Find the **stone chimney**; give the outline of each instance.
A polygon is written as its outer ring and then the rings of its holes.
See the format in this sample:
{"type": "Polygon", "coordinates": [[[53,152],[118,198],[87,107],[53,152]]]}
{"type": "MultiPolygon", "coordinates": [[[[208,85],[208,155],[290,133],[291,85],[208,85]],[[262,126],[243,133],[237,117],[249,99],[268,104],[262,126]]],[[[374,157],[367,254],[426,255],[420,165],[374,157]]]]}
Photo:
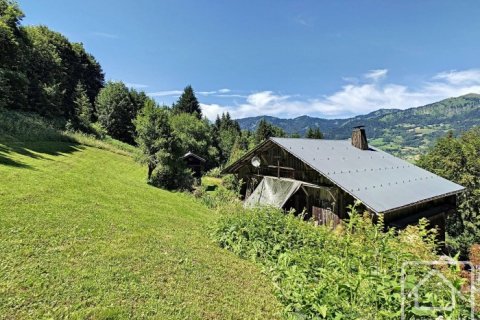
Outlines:
{"type": "Polygon", "coordinates": [[[353,130],[352,135],[351,142],[353,146],[359,149],[363,150],[367,150],[369,149],[365,131],[364,126],[355,126],[353,130]]]}

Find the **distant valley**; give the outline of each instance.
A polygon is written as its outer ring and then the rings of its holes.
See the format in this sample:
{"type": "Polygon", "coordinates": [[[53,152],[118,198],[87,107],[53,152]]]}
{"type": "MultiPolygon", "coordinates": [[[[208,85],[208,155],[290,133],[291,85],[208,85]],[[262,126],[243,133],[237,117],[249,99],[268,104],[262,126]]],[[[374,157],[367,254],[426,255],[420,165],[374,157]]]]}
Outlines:
{"type": "Polygon", "coordinates": [[[237,119],[242,129],[254,130],[260,120],[264,119],[275,125],[280,127],[290,134],[296,133],[303,135],[309,127],[318,127],[323,132],[326,139],[346,139],[350,137],[352,127],[362,125],[366,127],[369,143],[386,151],[409,160],[413,160],[432,145],[436,139],[444,135],[451,130],[455,133],[467,130],[474,126],[480,125],[480,94],[469,94],[460,97],[450,98],[434,103],[423,106],[403,110],[397,109],[381,109],[367,114],[345,119],[327,119],[303,116],[292,119],[284,119],[268,116],[262,116],[237,119]]]}

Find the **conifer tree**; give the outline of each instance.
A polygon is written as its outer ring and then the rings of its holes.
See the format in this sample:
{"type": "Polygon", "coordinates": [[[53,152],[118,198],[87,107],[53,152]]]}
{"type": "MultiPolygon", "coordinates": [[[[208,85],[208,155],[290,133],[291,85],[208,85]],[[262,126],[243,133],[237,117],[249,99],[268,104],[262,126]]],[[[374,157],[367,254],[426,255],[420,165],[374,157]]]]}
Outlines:
{"type": "Polygon", "coordinates": [[[187,113],[194,114],[200,119],[202,118],[202,114],[201,110],[200,105],[195,95],[193,88],[189,84],[184,90],[178,101],[176,103],[173,108],[174,113],[178,114],[181,113],[187,113]]]}
{"type": "Polygon", "coordinates": [[[79,82],[75,89],[75,93],[74,106],[76,118],[76,123],[77,129],[84,130],[88,130],[91,124],[91,120],[93,112],[93,108],[87,95],[85,87],[79,82]]]}
{"type": "Polygon", "coordinates": [[[305,135],[306,138],[313,139],[323,139],[323,134],[318,127],[313,129],[310,127],[309,127],[305,135]]]}

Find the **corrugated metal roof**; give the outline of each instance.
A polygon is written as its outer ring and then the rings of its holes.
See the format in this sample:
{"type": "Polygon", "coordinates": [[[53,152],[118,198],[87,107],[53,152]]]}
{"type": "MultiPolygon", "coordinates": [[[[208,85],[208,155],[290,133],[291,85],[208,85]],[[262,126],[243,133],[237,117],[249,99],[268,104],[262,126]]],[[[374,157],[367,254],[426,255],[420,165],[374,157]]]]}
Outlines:
{"type": "Polygon", "coordinates": [[[374,211],[378,213],[382,213],[428,200],[460,192],[465,188],[443,178],[387,153],[373,147],[368,150],[361,150],[352,146],[350,140],[330,140],[287,138],[271,138],[272,141],[306,163],[374,211]]]}

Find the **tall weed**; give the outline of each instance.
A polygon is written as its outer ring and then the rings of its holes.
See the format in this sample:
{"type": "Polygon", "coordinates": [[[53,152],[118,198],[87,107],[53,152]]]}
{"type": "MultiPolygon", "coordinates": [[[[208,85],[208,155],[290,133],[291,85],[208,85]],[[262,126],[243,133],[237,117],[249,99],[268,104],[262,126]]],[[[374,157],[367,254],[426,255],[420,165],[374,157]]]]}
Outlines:
{"type": "MultiPolygon", "coordinates": [[[[281,210],[270,208],[243,210],[223,216],[216,225],[213,236],[219,245],[245,258],[260,263],[275,284],[277,296],[284,306],[287,317],[303,319],[398,319],[401,315],[401,279],[402,262],[409,261],[437,260],[435,238],[435,231],[428,230],[426,221],[422,221],[419,225],[397,233],[393,229],[385,232],[382,223],[372,224],[370,216],[358,214],[352,206],[349,220],[334,230],[321,226],[317,227],[281,210]]],[[[407,301],[406,315],[408,319],[421,315],[454,319],[469,315],[467,305],[459,303],[451,312],[424,311],[415,308],[411,297],[407,301]]],[[[428,287],[420,296],[423,303],[448,306],[451,300],[450,291],[431,294],[433,287],[428,287]]],[[[424,270],[416,270],[408,276],[407,287],[411,289],[422,279],[424,270]]],[[[444,274],[460,289],[464,281],[456,271],[445,270],[444,274]]],[[[426,286],[434,286],[431,282],[426,286]]]]}

